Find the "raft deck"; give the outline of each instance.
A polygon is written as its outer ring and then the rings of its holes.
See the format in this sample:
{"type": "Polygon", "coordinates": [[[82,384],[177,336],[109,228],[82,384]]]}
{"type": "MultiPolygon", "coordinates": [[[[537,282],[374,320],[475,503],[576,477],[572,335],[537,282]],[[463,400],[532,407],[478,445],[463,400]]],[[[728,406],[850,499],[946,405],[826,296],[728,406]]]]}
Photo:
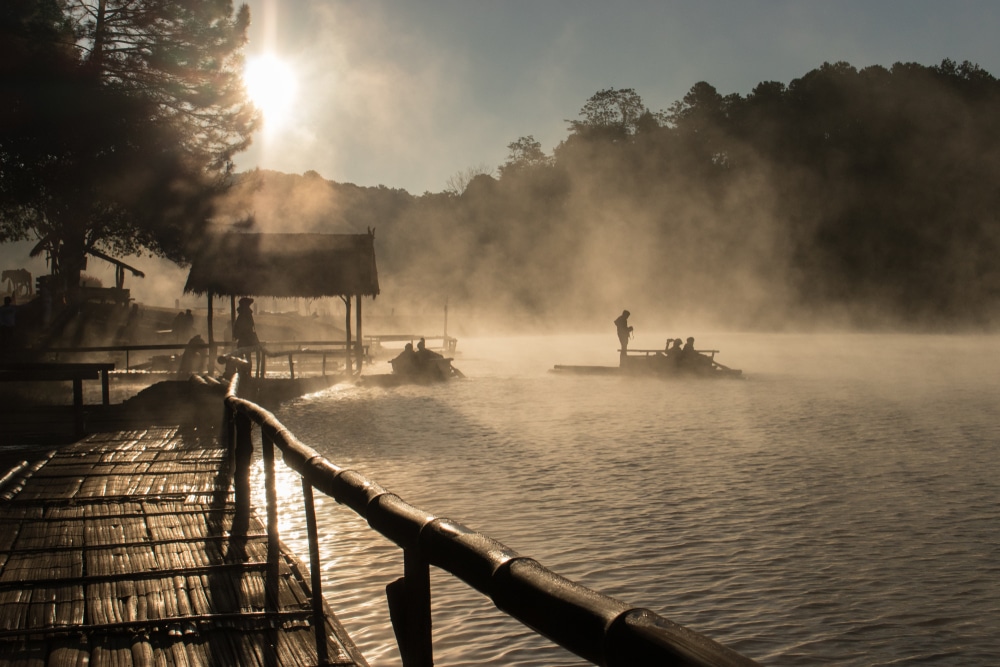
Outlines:
{"type": "MultiPolygon", "coordinates": [[[[308,569],[282,545],[278,562],[277,610],[267,611],[265,584],[267,564],[267,530],[255,514],[237,513],[229,483],[227,451],[219,446],[218,439],[189,429],[163,428],[95,434],[44,456],[34,464],[26,462],[0,480],[0,665],[247,665],[302,666],[319,664],[308,569]]],[[[368,665],[323,601],[327,665],[368,665]]]]}

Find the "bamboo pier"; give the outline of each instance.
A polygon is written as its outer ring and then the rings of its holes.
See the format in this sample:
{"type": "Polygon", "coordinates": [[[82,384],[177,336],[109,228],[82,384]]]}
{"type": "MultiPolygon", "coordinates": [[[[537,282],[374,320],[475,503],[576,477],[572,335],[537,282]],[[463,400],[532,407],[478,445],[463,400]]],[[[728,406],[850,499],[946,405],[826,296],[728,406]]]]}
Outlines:
{"type": "Polygon", "coordinates": [[[287,666],[304,665],[368,665],[324,601],[313,598],[307,568],[283,546],[269,567],[267,529],[253,511],[238,510],[231,489],[231,453],[220,445],[217,435],[199,434],[198,429],[150,428],[95,434],[21,464],[0,479],[0,665],[22,666],[235,665],[287,666]],[[276,571],[276,594],[269,593],[268,578],[276,571]],[[324,626],[321,634],[313,631],[317,617],[324,626]],[[315,614],[314,601],[324,613],[315,614]]]}

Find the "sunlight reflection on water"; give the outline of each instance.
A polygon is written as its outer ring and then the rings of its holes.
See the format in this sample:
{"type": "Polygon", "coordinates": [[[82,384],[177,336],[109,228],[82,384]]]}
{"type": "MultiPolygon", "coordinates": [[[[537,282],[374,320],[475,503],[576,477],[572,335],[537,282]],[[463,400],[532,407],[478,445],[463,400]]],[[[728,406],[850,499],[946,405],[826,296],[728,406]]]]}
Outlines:
{"type": "MultiPolygon", "coordinates": [[[[988,664],[1000,661],[1000,483],[994,451],[1000,435],[994,404],[1000,384],[996,339],[988,337],[816,335],[702,335],[699,345],[724,350],[718,360],[747,372],[747,381],[668,381],[549,374],[553,364],[615,364],[613,337],[531,338],[462,341],[455,362],[468,379],[438,386],[389,389],[339,387],[286,404],[277,415],[299,438],[339,465],[356,469],[423,510],[463,522],[575,581],[686,625],[767,664],[988,664]]],[[[317,495],[325,595],[372,665],[400,664],[385,604],[384,586],[402,574],[401,553],[350,510],[317,495]]],[[[487,599],[435,570],[433,576],[435,652],[439,664],[578,665],[581,661],[499,613],[487,599]]],[[[305,560],[308,555],[298,479],[281,469],[282,537],[305,560]]],[[[636,346],[658,347],[666,335],[636,346]]]]}

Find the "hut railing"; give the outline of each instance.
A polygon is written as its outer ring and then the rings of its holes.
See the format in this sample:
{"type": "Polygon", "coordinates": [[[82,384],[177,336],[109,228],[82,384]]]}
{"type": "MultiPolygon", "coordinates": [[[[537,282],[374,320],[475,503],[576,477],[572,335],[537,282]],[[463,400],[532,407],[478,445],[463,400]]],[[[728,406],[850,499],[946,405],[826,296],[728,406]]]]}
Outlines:
{"type": "MultiPolygon", "coordinates": [[[[323,374],[326,374],[327,358],[334,358],[338,355],[343,356],[349,350],[355,350],[359,347],[356,342],[349,343],[343,340],[269,340],[261,342],[260,355],[262,363],[254,368],[262,368],[266,373],[266,358],[271,357],[280,357],[287,358],[289,363],[289,373],[294,377],[294,356],[321,356],[323,374]]],[[[57,361],[63,355],[74,355],[103,353],[124,354],[124,371],[132,370],[131,355],[135,353],[164,352],[182,352],[190,347],[194,349],[205,351],[209,359],[214,358],[216,350],[233,350],[234,341],[217,341],[212,343],[189,344],[185,343],[176,343],[74,347],[51,347],[38,350],[47,355],[53,355],[57,361]]],[[[368,345],[361,346],[363,359],[371,363],[368,345]]]]}
{"type": "Polygon", "coordinates": [[[269,611],[277,611],[277,570],[279,545],[274,448],[278,448],[286,465],[300,475],[310,557],[313,624],[321,664],[327,664],[323,597],[313,490],[316,489],[356,512],[375,530],[402,549],[403,576],[386,587],[390,615],[404,667],[428,667],[433,664],[431,622],[430,565],[444,570],[491,599],[498,609],[566,649],[598,666],[750,666],[756,662],[698,633],[674,623],[647,609],[637,608],[557,575],[531,558],[523,556],[499,542],[454,521],[438,517],[413,506],[360,473],[337,466],[295,437],[274,415],[257,404],[238,397],[240,374],[235,372],[226,395],[222,438],[232,457],[237,516],[250,514],[250,469],[253,456],[253,428],[260,430],[261,454],[264,469],[269,562],[265,598],[269,611]]]}

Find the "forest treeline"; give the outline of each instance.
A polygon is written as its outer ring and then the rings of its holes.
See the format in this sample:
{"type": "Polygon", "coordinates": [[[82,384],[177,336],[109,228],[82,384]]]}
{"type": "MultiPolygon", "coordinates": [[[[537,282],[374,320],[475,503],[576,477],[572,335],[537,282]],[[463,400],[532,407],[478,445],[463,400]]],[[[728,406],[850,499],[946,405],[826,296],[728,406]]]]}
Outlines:
{"type": "Polygon", "coordinates": [[[258,221],[281,220],[283,229],[339,231],[375,228],[382,289],[396,301],[426,297],[462,305],[468,312],[499,313],[510,322],[543,321],[582,324],[625,307],[665,326],[690,321],[745,328],[838,325],[863,327],[990,328],[1000,314],[1000,82],[979,66],[947,60],[936,66],[909,64],[855,68],[845,63],[825,64],[788,83],[762,82],[747,95],[723,95],[703,81],[665,111],[650,111],[633,89],[606,89],[595,94],[568,125],[568,136],[548,155],[531,135],[511,142],[508,160],[493,173],[459,173],[449,191],[413,196],[403,190],[330,183],[312,172],[300,177],[259,171],[245,175],[243,194],[253,185],[258,221]]]}
{"type": "Polygon", "coordinates": [[[413,195],[401,189],[332,183],[317,174],[233,173],[233,157],[247,148],[260,121],[240,77],[250,10],[206,2],[196,10],[164,0],[108,0],[95,19],[86,2],[14,0],[0,13],[0,160],[0,243],[31,241],[34,255],[48,258],[57,287],[72,292],[92,251],[121,257],[144,252],[182,264],[196,251],[204,235],[226,224],[242,230],[358,232],[374,227],[382,293],[377,307],[441,306],[446,300],[466,318],[488,324],[605,327],[625,307],[644,325],[752,328],[828,326],[992,329],[1000,320],[1000,82],[977,65],[946,60],[934,67],[908,63],[857,69],[846,63],[825,64],[788,83],[762,82],[746,94],[724,94],[702,81],[666,110],[651,111],[633,88],[599,90],[567,124],[567,136],[548,152],[530,135],[511,140],[505,164],[457,172],[444,192],[413,195]]]}

